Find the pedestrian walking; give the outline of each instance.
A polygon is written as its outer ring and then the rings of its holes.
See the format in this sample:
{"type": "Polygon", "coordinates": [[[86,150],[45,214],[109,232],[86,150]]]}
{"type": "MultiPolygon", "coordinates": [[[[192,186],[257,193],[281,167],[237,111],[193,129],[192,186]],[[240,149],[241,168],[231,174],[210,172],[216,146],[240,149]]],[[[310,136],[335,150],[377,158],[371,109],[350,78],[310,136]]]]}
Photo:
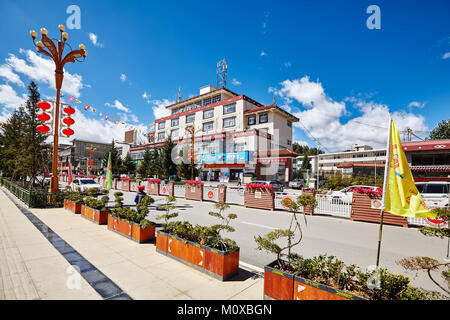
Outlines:
{"type": "Polygon", "coordinates": [[[241,179],[239,176],[237,186],[241,186],[241,179]]]}
{"type": "MultiPolygon", "coordinates": [[[[144,191],[145,187],[143,186],[139,186],[138,189],[137,193],[135,197],[134,201],[136,204],[136,206],[140,204],[142,200],[146,195],[146,193],[144,191]]],[[[140,209],[137,209],[138,213],[140,213],[140,209]]]]}

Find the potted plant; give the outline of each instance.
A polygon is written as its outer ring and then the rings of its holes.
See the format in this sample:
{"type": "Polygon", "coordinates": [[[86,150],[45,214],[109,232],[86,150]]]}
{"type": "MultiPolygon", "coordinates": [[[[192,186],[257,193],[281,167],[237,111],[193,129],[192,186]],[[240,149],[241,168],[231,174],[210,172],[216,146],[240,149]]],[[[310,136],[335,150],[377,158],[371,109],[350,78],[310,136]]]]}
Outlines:
{"type": "Polygon", "coordinates": [[[121,200],[120,194],[116,198],[116,206],[108,216],[108,229],[116,232],[139,243],[143,243],[148,242],[155,238],[155,224],[145,218],[149,212],[148,206],[154,202],[153,198],[149,196],[145,196],[137,207],[137,210],[120,206],[121,200]]]}
{"type": "Polygon", "coordinates": [[[245,187],[244,196],[244,207],[251,207],[255,208],[275,210],[275,201],[274,186],[269,184],[248,183],[245,187]]]}
{"type": "Polygon", "coordinates": [[[82,216],[98,224],[102,225],[107,223],[107,218],[110,211],[106,206],[107,202],[109,201],[109,197],[105,195],[100,198],[102,199],[97,199],[98,194],[96,189],[90,188],[89,187],[88,192],[89,196],[85,198],[84,203],[82,206],[81,213],[82,216]]]}
{"type": "Polygon", "coordinates": [[[168,220],[177,216],[179,214],[170,212],[176,207],[169,203],[165,207],[167,213],[156,217],[159,219],[164,219],[163,230],[159,230],[157,234],[156,249],[159,252],[182,262],[223,281],[231,277],[237,272],[239,264],[239,248],[233,239],[224,238],[221,234],[222,231],[232,232],[235,230],[229,224],[231,220],[237,217],[235,214],[224,215],[223,212],[230,207],[228,204],[219,202],[215,204],[219,212],[210,212],[209,214],[222,220],[222,224],[217,224],[210,227],[202,226],[198,225],[194,226],[187,221],[182,221],[169,222],[168,220]]]}
{"type": "Polygon", "coordinates": [[[69,210],[75,213],[75,214],[79,214],[81,213],[81,209],[84,202],[83,200],[83,196],[79,193],[75,192],[71,192],[66,195],[64,199],[64,208],[69,210]]]}
{"type": "MultiPolygon", "coordinates": [[[[370,271],[364,271],[355,265],[347,265],[333,256],[322,255],[311,258],[305,258],[292,252],[292,248],[302,242],[303,234],[300,222],[297,216],[301,206],[311,205],[311,200],[304,196],[297,197],[297,201],[283,200],[283,205],[290,209],[292,216],[288,229],[284,230],[280,229],[271,232],[264,236],[254,237],[257,244],[257,250],[264,250],[271,253],[276,254],[276,260],[264,267],[264,299],[287,300],[359,300],[374,299],[387,300],[410,299],[421,299],[425,297],[422,290],[410,286],[408,278],[401,275],[394,275],[381,268],[370,271]],[[276,243],[280,238],[286,238],[287,244],[283,247],[276,243]],[[298,239],[295,238],[298,231],[298,239]]],[[[303,212],[305,226],[307,223],[306,216],[303,212]]]]}
{"type": "Polygon", "coordinates": [[[185,182],[185,199],[192,200],[203,201],[203,184],[205,184],[201,181],[191,180],[189,180],[185,182]]]}

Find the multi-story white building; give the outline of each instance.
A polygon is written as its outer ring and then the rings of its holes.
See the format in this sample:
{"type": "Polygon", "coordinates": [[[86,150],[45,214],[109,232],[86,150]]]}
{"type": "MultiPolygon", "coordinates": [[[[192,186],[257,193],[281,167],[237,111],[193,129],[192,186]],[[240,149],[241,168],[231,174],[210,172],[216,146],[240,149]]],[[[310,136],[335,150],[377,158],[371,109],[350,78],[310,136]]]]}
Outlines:
{"type": "Polygon", "coordinates": [[[269,179],[273,178],[284,179],[287,171],[289,177],[292,171],[292,141],[293,133],[292,124],[299,119],[274,104],[270,105],[264,105],[244,95],[239,95],[225,88],[216,88],[209,85],[201,88],[199,95],[173,104],[166,107],[170,111],[170,115],[156,120],[150,126],[150,144],[143,146],[131,148],[132,159],[140,160],[144,149],[150,148],[160,148],[169,136],[178,144],[184,148],[190,148],[191,135],[188,128],[194,128],[196,160],[202,171],[202,179],[220,180],[228,176],[233,181],[247,173],[251,174],[261,179],[269,179]],[[273,162],[278,168],[275,172],[271,172],[263,167],[273,162]],[[267,152],[263,158],[264,153],[254,154],[258,151],[267,152]],[[287,154],[286,159],[280,156],[287,154]],[[287,150],[291,152],[285,152],[280,150],[287,150]]]}

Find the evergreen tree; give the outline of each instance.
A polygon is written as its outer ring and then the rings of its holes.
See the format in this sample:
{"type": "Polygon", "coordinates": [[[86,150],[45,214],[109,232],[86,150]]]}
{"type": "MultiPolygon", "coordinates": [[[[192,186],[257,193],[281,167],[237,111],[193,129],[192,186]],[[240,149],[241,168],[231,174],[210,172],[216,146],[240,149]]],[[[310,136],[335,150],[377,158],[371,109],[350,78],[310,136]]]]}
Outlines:
{"type": "Polygon", "coordinates": [[[126,157],[122,162],[122,166],[120,172],[120,173],[124,173],[130,175],[135,173],[136,169],[136,164],[132,161],[130,153],[129,152],[126,156],[126,157]]]}
{"type": "Polygon", "coordinates": [[[122,166],[122,160],[119,154],[119,151],[116,149],[114,140],[113,138],[109,152],[105,153],[103,160],[103,167],[107,169],[108,158],[110,153],[111,153],[111,157],[112,173],[115,174],[119,174],[120,170],[122,166]]]}
{"type": "Polygon", "coordinates": [[[138,173],[143,177],[149,177],[151,174],[151,165],[152,155],[149,149],[146,149],[143,155],[143,159],[137,170],[138,173]]]}
{"type": "Polygon", "coordinates": [[[172,160],[172,151],[175,145],[172,140],[170,135],[165,141],[162,148],[161,153],[161,173],[163,177],[168,178],[172,175],[176,174],[177,170],[176,169],[176,165],[172,160]]]}
{"type": "Polygon", "coordinates": [[[302,162],[301,171],[303,172],[307,172],[308,169],[311,169],[311,166],[310,161],[307,154],[305,154],[302,162]]]}
{"type": "Polygon", "coordinates": [[[191,168],[190,164],[184,162],[183,159],[183,152],[181,149],[179,155],[182,160],[181,161],[177,166],[177,173],[179,177],[186,179],[190,179],[191,173],[191,168]]]}
{"type": "Polygon", "coordinates": [[[159,176],[160,176],[162,171],[161,169],[162,167],[161,163],[161,159],[159,151],[157,149],[153,149],[150,153],[151,154],[150,161],[150,168],[149,175],[154,176],[152,175],[159,176]]]}

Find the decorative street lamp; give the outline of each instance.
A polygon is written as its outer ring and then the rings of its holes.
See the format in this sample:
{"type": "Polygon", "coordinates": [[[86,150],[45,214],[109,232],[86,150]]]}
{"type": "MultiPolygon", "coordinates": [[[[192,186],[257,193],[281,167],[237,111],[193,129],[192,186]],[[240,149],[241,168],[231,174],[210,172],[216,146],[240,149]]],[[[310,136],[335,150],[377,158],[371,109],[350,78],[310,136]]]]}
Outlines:
{"type": "MultiPolygon", "coordinates": [[[[64,65],[69,62],[74,63],[75,61],[82,62],[86,59],[87,53],[83,44],[79,44],[79,50],[72,50],[71,46],[66,42],[69,36],[65,31],[65,25],[59,25],[60,39],[50,38],[47,36],[48,32],[45,28],[41,28],[41,41],[34,42],[37,36],[37,32],[33,30],[29,31],[38,52],[51,58],[55,64],[56,103],[54,112],[55,119],[59,119],[60,97],[61,93],[60,92],[62,85],[64,74],[64,65]],[[70,52],[63,56],[64,50],[66,46],[70,49],[70,52]]],[[[53,152],[52,173],[50,187],[50,192],[58,192],[57,164],[59,127],[59,121],[55,121],[53,131],[54,140],[53,143],[53,152]]],[[[64,134],[69,135],[73,134],[73,130],[69,128],[66,128],[64,134]]],[[[47,129],[43,127],[42,130],[44,131],[47,129]]]]}

